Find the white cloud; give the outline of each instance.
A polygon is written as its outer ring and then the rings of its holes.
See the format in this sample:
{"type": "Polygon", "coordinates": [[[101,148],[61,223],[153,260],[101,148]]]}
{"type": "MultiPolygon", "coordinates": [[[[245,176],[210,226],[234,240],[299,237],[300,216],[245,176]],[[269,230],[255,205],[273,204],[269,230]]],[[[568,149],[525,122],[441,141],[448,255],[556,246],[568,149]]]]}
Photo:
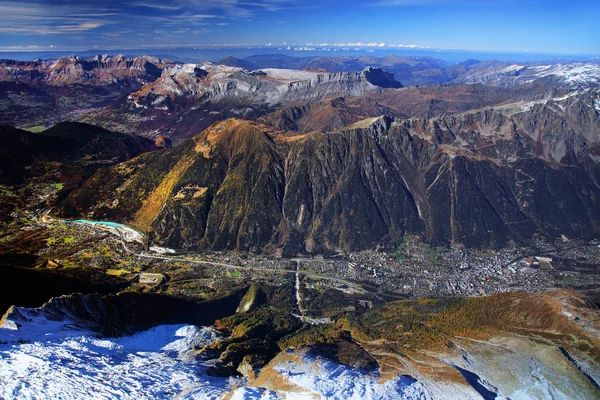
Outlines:
{"type": "MultiPolygon", "coordinates": [[[[292,3],[285,0],[214,0],[210,1],[188,0],[142,0],[127,2],[116,0],[97,0],[93,1],[75,0],[70,1],[54,0],[24,0],[20,2],[0,0],[0,32],[25,35],[42,35],[63,34],[92,31],[106,25],[114,25],[115,29],[125,29],[132,28],[139,32],[162,28],[175,30],[189,25],[204,26],[211,19],[249,19],[256,13],[266,11],[275,12],[292,3]]],[[[203,28],[199,28],[195,31],[201,34],[208,31],[203,28]]],[[[217,26],[225,26],[226,22],[218,22],[217,26]]]]}

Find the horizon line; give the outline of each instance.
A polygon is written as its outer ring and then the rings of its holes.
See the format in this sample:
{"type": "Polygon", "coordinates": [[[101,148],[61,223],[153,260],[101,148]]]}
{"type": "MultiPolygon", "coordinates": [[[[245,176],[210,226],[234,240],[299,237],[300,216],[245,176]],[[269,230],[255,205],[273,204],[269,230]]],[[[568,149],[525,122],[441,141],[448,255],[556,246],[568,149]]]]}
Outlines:
{"type": "Polygon", "coordinates": [[[104,50],[109,51],[142,51],[156,49],[174,50],[179,49],[214,50],[223,49],[271,49],[283,52],[313,52],[362,51],[372,52],[379,51],[404,51],[408,52],[415,51],[454,53],[462,52],[503,54],[571,56],[589,56],[593,58],[600,56],[600,53],[571,52],[573,53],[535,50],[509,50],[446,48],[440,48],[411,44],[391,44],[372,42],[340,43],[284,43],[279,44],[267,43],[258,44],[226,43],[215,44],[211,43],[185,44],[165,44],[130,46],[109,46],[105,47],[97,46],[74,47],[42,46],[37,45],[0,47],[0,53],[12,52],[16,53],[47,52],[87,52],[104,50]]]}

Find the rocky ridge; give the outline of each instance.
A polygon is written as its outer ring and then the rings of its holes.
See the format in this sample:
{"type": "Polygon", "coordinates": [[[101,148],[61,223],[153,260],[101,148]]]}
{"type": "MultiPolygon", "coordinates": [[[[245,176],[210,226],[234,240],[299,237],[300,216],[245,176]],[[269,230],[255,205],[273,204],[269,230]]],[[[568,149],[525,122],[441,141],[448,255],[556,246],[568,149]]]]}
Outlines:
{"type": "Polygon", "coordinates": [[[84,112],[110,104],[158,78],[163,68],[174,63],[151,57],[143,57],[127,58],[121,55],[113,56],[99,55],[91,58],[82,58],[75,56],[49,60],[38,60],[27,62],[0,60],[0,124],[29,127],[39,125],[47,126],[57,122],[75,119],[84,112]]]}
{"type": "Polygon", "coordinates": [[[402,87],[390,74],[378,69],[367,69],[361,72],[336,72],[271,69],[248,71],[238,67],[230,67],[208,63],[178,65],[164,70],[160,78],[128,96],[126,100],[82,116],[82,121],[101,125],[112,130],[135,132],[151,137],[161,134],[179,140],[190,137],[214,123],[229,118],[256,119],[287,106],[291,107],[317,103],[329,98],[352,96],[363,97],[368,94],[380,94],[385,90],[402,87]]]}
{"type": "Polygon", "coordinates": [[[74,56],[50,60],[37,60],[29,62],[23,62],[7,60],[0,61],[0,80],[6,82],[19,82],[37,85],[67,86],[77,84],[103,86],[115,84],[144,84],[154,80],[160,75],[162,68],[169,63],[154,57],[143,57],[127,58],[122,55],[111,56],[107,55],[100,55],[90,58],[82,58],[74,56]]]}
{"type": "Polygon", "coordinates": [[[136,159],[110,170],[100,172],[60,205],[66,215],[87,215],[93,218],[128,222],[151,232],[152,238],[168,247],[198,249],[232,249],[293,255],[298,253],[343,252],[399,243],[405,233],[419,233],[430,243],[475,246],[500,246],[526,239],[536,232],[550,237],[595,235],[600,226],[600,177],[598,165],[599,115],[593,105],[598,93],[589,91],[582,95],[544,103],[514,113],[514,105],[498,111],[494,108],[429,119],[368,118],[335,132],[298,134],[255,122],[233,119],[217,124],[175,148],[136,159]]]}
{"type": "Polygon", "coordinates": [[[3,358],[2,376],[12,383],[16,375],[32,385],[2,385],[4,395],[30,395],[33,386],[41,393],[62,397],[72,395],[72,384],[76,383],[79,394],[106,389],[107,378],[112,392],[130,396],[135,392],[156,396],[179,393],[214,396],[227,395],[285,398],[318,394],[325,397],[342,398],[370,393],[378,398],[442,399],[518,398],[596,398],[599,392],[598,345],[598,307],[576,292],[563,290],[543,293],[506,293],[485,297],[462,299],[455,298],[400,301],[383,304],[358,315],[346,315],[328,325],[287,325],[292,317],[269,298],[267,304],[218,320],[213,328],[200,328],[188,325],[160,325],[144,331],[129,328],[149,318],[154,322],[162,321],[167,310],[157,310],[147,305],[159,305],[166,300],[150,301],[132,293],[101,298],[74,295],[54,299],[39,309],[12,308],[0,321],[0,344],[4,353],[16,356],[3,358]],[[227,386],[222,383],[238,374],[223,369],[237,366],[244,376],[235,378],[235,385],[227,386]],[[274,353],[259,361],[265,345],[273,346],[274,353]],[[28,377],[18,374],[24,364],[28,367],[28,377]],[[105,362],[108,357],[122,361],[118,363],[105,362]]]}
{"type": "Polygon", "coordinates": [[[223,99],[243,103],[247,96],[251,96],[255,104],[273,105],[303,95],[316,98],[338,94],[345,95],[362,95],[366,93],[378,91],[378,87],[402,87],[392,76],[378,69],[368,68],[359,73],[340,72],[336,73],[275,69],[249,71],[236,67],[229,67],[207,63],[201,64],[185,64],[165,69],[158,80],[131,95],[128,100],[136,107],[174,109],[166,101],[176,101],[179,97],[216,102],[223,99]]]}
{"type": "Polygon", "coordinates": [[[454,80],[454,83],[482,83],[490,86],[509,87],[531,83],[539,79],[543,79],[547,82],[552,82],[553,87],[559,87],[573,89],[594,87],[600,83],[600,66],[592,63],[569,63],[547,64],[534,64],[528,63],[518,64],[494,62],[487,62],[475,66],[463,75],[454,80]]]}

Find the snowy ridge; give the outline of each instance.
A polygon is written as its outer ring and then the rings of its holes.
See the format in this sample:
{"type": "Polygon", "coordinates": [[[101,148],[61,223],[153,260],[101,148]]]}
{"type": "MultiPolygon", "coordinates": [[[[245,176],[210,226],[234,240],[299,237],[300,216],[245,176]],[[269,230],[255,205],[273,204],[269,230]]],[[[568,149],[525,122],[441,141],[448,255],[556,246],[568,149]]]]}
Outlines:
{"type": "Polygon", "coordinates": [[[502,73],[508,73],[517,71],[521,71],[527,68],[526,66],[522,65],[510,65],[497,72],[502,73]]]}
{"type": "Polygon", "coordinates": [[[600,66],[594,64],[576,63],[571,64],[559,64],[550,68],[538,67],[537,77],[543,77],[553,75],[562,79],[569,84],[578,85],[596,84],[600,82],[600,66]]]}
{"type": "Polygon", "coordinates": [[[5,316],[0,327],[0,342],[9,343],[27,341],[47,340],[64,338],[73,336],[87,331],[87,324],[67,318],[55,318],[51,315],[41,308],[37,309],[32,309],[17,307],[13,307],[5,316]]]}
{"type": "Polygon", "coordinates": [[[229,380],[209,377],[203,373],[207,366],[195,362],[187,353],[195,346],[202,346],[218,340],[219,334],[211,328],[199,328],[187,325],[163,325],[128,337],[105,339],[98,339],[90,332],[82,331],[70,337],[50,338],[41,332],[37,340],[27,343],[0,345],[0,398],[137,398],[141,397],[162,398],[196,393],[195,398],[217,398],[220,394],[229,391],[229,380]]]}
{"type": "MultiPolygon", "coordinates": [[[[301,362],[291,361],[280,363],[275,368],[285,379],[294,384],[321,398],[346,400],[379,400],[390,399],[427,400],[431,398],[422,384],[409,376],[400,376],[391,380],[382,380],[378,373],[370,373],[339,364],[333,361],[306,353],[301,355],[301,362]]],[[[293,398],[303,398],[300,394],[294,393],[293,398]]]]}
{"type": "MultiPolygon", "coordinates": [[[[338,94],[362,95],[368,92],[377,92],[381,88],[369,80],[367,74],[378,75],[378,69],[368,69],[362,72],[319,72],[313,71],[270,68],[254,71],[248,71],[241,68],[213,64],[206,62],[199,64],[182,64],[164,69],[159,79],[146,85],[128,97],[128,102],[136,108],[154,108],[160,110],[168,110],[172,106],[171,102],[183,97],[189,100],[206,101],[220,101],[227,98],[234,102],[241,102],[245,98],[253,104],[274,105],[282,101],[304,99],[306,95],[312,98],[338,94]]],[[[383,88],[390,81],[378,84],[383,88]]],[[[397,87],[402,85],[394,81],[397,87]]]]}
{"type": "MultiPolygon", "coordinates": [[[[214,361],[196,360],[194,350],[221,340],[220,332],[208,327],[201,328],[191,325],[163,325],[129,336],[113,338],[99,338],[96,333],[86,328],[86,323],[43,313],[43,309],[15,308],[0,328],[0,398],[39,399],[127,399],[151,398],[219,399],[226,395],[233,399],[300,399],[303,393],[290,393],[273,388],[277,392],[258,387],[250,387],[245,380],[233,377],[227,378],[210,376],[207,371],[214,361]]],[[[369,373],[304,353],[301,363],[281,363],[274,368],[282,377],[314,397],[337,399],[430,399],[422,385],[411,377],[400,376],[392,380],[384,381],[375,373],[369,373]]]]}
{"type": "Polygon", "coordinates": [[[300,70],[269,68],[260,70],[263,72],[269,77],[280,81],[283,83],[290,83],[296,81],[304,81],[314,79],[319,75],[319,73],[310,71],[300,70]]]}
{"type": "Polygon", "coordinates": [[[530,83],[540,78],[549,77],[555,79],[563,86],[568,88],[587,87],[598,85],[600,84],[600,65],[589,63],[574,63],[542,65],[526,65],[499,63],[482,67],[476,67],[457,80],[456,83],[481,83],[491,86],[509,87],[511,86],[530,83]]]}

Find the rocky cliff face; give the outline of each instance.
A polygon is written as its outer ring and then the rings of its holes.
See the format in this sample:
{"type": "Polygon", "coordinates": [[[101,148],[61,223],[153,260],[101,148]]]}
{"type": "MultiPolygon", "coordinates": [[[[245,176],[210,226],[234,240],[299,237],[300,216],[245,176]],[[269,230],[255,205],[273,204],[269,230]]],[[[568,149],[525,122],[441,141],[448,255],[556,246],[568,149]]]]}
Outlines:
{"type": "Polygon", "coordinates": [[[600,228],[600,193],[598,159],[598,113],[586,103],[594,100],[597,93],[588,93],[578,100],[570,98],[536,105],[530,109],[512,114],[491,109],[430,119],[393,120],[387,117],[369,118],[335,132],[301,134],[287,133],[262,124],[241,120],[229,120],[215,125],[176,148],[135,159],[112,170],[101,171],[61,205],[65,212],[132,223],[151,232],[153,239],[170,247],[278,252],[290,255],[307,252],[348,251],[398,243],[406,232],[420,233],[432,243],[476,246],[505,245],[511,240],[525,240],[535,232],[547,235],[587,236],[597,233],[600,228]]]}
{"type": "Polygon", "coordinates": [[[127,100],[83,116],[83,121],[100,124],[110,129],[130,132],[135,131],[150,137],[159,133],[181,140],[198,133],[215,122],[230,118],[256,119],[285,107],[300,107],[317,104],[327,98],[373,95],[381,94],[385,88],[402,87],[392,76],[378,69],[372,68],[359,72],[339,72],[333,73],[321,71],[270,69],[248,71],[241,68],[205,63],[178,65],[164,70],[160,78],[128,96],[127,100]]]}
{"type": "Polygon", "coordinates": [[[114,84],[143,84],[154,80],[159,77],[165,64],[162,60],[154,57],[143,57],[127,58],[121,55],[114,56],[104,55],[99,55],[91,58],[82,58],[75,56],[44,61],[40,60],[25,62],[6,60],[0,61],[0,80],[7,82],[20,82],[38,85],[42,84],[56,86],[64,86],[77,84],[103,86],[114,84]]]}
{"type": "Polygon", "coordinates": [[[165,69],[158,80],[130,96],[128,102],[135,108],[154,109],[176,111],[189,107],[189,102],[196,103],[198,108],[202,103],[217,103],[226,101],[240,106],[239,113],[244,113],[243,107],[261,107],[268,108],[281,103],[297,100],[312,100],[334,95],[363,95],[370,92],[378,92],[380,87],[401,87],[400,83],[395,81],[392,76],[378,69],[369,68],[362,72],[341,72],[335,73],[289,70],[275,69],[266,69],[249,72],[240,68],[206,63],[202,64],[187,64],[165,69]]]}

